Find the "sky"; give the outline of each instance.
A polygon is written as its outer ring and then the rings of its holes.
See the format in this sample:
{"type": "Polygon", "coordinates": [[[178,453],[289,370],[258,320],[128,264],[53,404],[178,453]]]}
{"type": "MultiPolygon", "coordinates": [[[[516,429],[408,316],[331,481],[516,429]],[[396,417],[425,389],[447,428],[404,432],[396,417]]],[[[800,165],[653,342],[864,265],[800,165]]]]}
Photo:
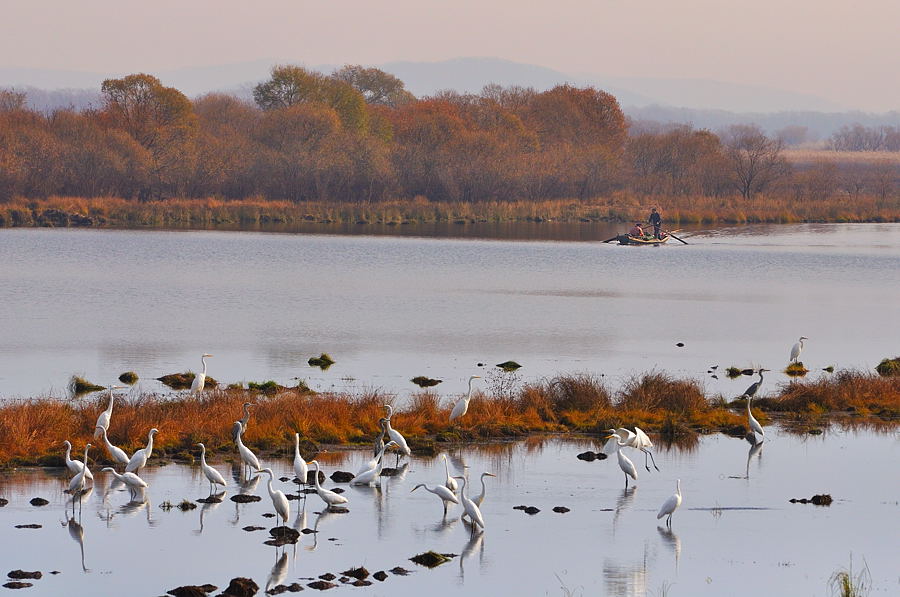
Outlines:
{"type": "Polygon", "coordinates": [[[900,109],[900,0],[561,0],[528,2],[523,0],[389,0],[375,3],[361,0],[278,0],[254,2],[223,0],[156,0],[152,2],[115,1],[7,0],[0,23],[0,67],[54,69],[99,72],[148,72],[270,59],[308,65],[354,63],[371,65],[400,60],[433,61],[472,56],[494,57],[548,67],[574,75],[587,74],[626,77],[699,78],[772,87],[822,97],[847,107],[873,111],[900,109]]]}

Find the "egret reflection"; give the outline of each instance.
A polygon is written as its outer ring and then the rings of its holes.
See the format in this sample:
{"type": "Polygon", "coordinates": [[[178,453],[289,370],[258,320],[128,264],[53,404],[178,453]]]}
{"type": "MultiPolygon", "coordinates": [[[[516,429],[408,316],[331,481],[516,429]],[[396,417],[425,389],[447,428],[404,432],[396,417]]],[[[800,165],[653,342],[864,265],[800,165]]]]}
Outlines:
{"type": "Polygon", "coordinates": [[[82,569],[85,573],[90,572],[90,570],[86,568],[85,562],[84,539],[84,528],[80,523],[76,522],[74,518],[69,518],[67,521],[61,522],[62,526],[67,527],[70,537],[79,544],[82,569]]]}
{"type": "Polygon", "coordinates": [[[277,557],[276,561],[269,574],[267,580],[265,587],[265,593],[267,594],[276,587],[283,584],[288,572],[289,562],[286,551],[282,551],[281,555],[277,557]]]}

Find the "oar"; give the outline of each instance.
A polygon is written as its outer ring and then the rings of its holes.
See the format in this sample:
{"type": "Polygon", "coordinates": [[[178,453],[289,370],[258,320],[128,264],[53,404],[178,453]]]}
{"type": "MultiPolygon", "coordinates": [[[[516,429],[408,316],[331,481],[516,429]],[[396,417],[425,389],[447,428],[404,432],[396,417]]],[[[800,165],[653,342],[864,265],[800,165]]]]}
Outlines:
{"type": "Polygon", "coordinates": [[[672,237],[686,245],[688,245],[688,243],[677,236],[674,233],[666,231],[666,234],[672,237]]]}

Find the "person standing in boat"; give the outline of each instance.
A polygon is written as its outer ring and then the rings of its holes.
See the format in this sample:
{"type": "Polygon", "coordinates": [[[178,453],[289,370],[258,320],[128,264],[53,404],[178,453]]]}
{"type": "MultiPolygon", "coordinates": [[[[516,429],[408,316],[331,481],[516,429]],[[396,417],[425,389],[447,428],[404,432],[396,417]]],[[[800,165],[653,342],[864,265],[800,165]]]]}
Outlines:
{"type": "Polygon", "coordinates": [[[654,237],[661,240],[661,217],[657,210],[657,208],[653,207],[650,215],[648,221],[654,228],[654,237]]]}

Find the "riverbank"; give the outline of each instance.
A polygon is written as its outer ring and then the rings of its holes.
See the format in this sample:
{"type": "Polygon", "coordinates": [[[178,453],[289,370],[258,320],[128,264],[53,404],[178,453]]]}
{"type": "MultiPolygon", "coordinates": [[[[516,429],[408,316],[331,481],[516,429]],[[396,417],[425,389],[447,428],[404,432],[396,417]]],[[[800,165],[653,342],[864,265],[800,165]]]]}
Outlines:
{"type": "Polygon", "coordinates": [[[646,220],[650,206],[658,206],[668,226],[729,224],[818,222],[823,223],[900,222],[900,198],[865,196],[854,197],[851,202],[841,195],[814,201],[802,201],[787,197],[761,197],[751,200],[715,197],[677,197],[644,199],[623,192],[587,201],[567,200],[527,201],[433,202],[423,198],[391,201],[350,203],[272,201],[263,199],[221,200],[213,198],[181,199],[142,202],[117,198],[52,197],[41,200],[16,199],[0,205],[0,227],[56,227],[281,230],[312,224],[353,226],[361,231],[369,227],[414,226],[420,224],[449,224],[462,226],[475,223],[533,222],[565,222],[589,225],[593,223],[623,223],[646,220]]]}
{"type": "MultiPolygon", "coordinates": [[[[523,437],[533,433],[601,433],[610,428],[636,425],[665,441],[695,442],[697,434],[721,432],[740,437],[747,433],[746,401],[706,395],[696,380],[673,378],[663,373],[650,373],[633,379],[615,392],[590,375],[562,376],[527,385],[509,395],[492,395],[476,392],[465,417],[457,424],[448,423],[449,413],[458,397],[422,391],[392,417],[393,427],[403,433],[415,453],[435,453],[443,444],[523,437]]],[[[245,401],[256,402],[243,442],[259,453],[286,456],[292,453],[293,433],[300,433],[304,455],[309,459],[323,445],[370,445],[377,433],[379,420],[394,397],[375,391],[358,394],[308,392],[302,389],[285,389],[271,395],[239,389],[215,390],[200,397],[148,394],[116,400],[109,432],[110,441],[129,452],[145,446],[147,432],[155,426],[154,458],[192,461],[197,441],[205,443],[212,456],[234,457],[231,429],[245,401]]],[[[794,381],[779,388],[775,394],[753,400],[754,416],[765,426],[778,416],[788,430],[815,434],[829,425],[862,425],[893,430],[900,422],[900,385],[896,379],[858,371],[842,371],[815,381],[794,381]]],[[[87,398],[64,401],[38,398],[0,404],[0,468],[26,465],[63,466],[63,440],[71,440],[77,453],[92,441],[91,457],[98,465],[111,464],[101,441],[92,440],[94,422],[108,402],[105,391],[87,398]]]]}

